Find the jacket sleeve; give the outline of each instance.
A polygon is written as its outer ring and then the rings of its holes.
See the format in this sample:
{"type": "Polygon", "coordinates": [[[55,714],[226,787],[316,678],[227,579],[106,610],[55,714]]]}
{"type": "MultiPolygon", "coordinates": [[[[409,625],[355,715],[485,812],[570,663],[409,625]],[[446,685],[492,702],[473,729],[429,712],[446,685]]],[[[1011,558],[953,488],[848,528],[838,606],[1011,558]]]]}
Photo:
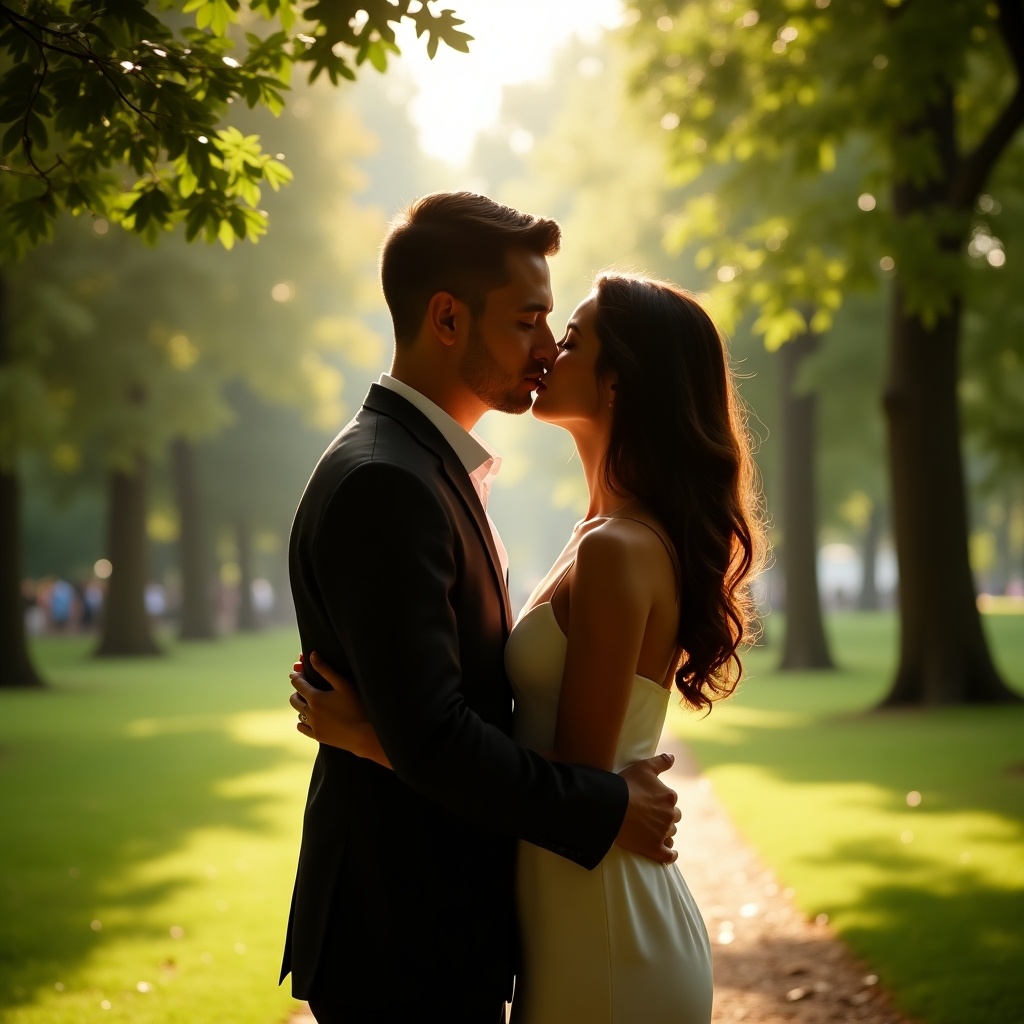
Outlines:
{"type": "Polygon", "coordinates": [[[380,741],[398,777],[412,789],[480,825],[514,835],[590,868],[596,865],[614,842],[628,803],[627,786],[617,775],[588,767],[553,762],[521,746],[471,711],[461,697],[458,627],[449,596],[456,577],[454,540],[449,520],[435,493],[413,473],[386,463],[370,462],[351,472],[336,489],[317,528],[314,562],[317,586],[380,741]]]}

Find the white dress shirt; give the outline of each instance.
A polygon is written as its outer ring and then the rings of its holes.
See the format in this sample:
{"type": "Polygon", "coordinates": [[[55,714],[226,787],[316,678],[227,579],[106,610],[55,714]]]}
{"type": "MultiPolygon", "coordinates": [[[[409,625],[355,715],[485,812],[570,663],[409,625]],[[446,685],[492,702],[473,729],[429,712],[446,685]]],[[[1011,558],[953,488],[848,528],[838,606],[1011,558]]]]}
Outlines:
{"type": "Polygon", "coordinates": [[[466,470],[483,509],[493,537],[503,575],[508,577],[508,556],[495,525],[487,511],[488,502],[491,486],[501,467],[502,458],[475,433],[467,431],[442,409],[411,386],[385,373],[380,376],[379,384],[406,399],[434,425],[453,449],[466,470]]]}

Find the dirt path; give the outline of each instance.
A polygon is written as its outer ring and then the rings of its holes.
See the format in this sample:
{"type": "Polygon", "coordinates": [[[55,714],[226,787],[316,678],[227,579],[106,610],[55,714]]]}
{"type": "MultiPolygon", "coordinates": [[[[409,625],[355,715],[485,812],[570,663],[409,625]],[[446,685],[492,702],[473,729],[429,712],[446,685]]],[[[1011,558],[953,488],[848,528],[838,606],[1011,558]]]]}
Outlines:
{"type": "Polygon", "coordinates": [[[828,1022],[866,1022],[870,1024],[910,1024],[909,1019],[894,1010],[874,973],[857,961],[833,935],[827,925],[807,921],[791,902],[790,895],[742,838],[684,746],[665,738],[660,749],[676,753],[676,766],[666,776],[678,793],[682,819],[678,846],[680,867],[705,919],[713,945],[715,985],[714,1024],[824,1024],[828,1022]]]}
{"type": "MultiPolygon", "coordinates": [[[[663,777],[677,790],[682,817],[679,842],[680,867],[706,921],[714,952],[715,993],[714,1024],[913,1024],[893,1009],[876,977],[834,938],[826,923],[809,922],[801,915],[780,883],[741,837],[684,746],[666,736],[659,748],[676,754],[676,766],[663,777]]],[[[301,1011],[292,1016],[288,1024],[315,1024],[313,1016],[301,1011]]]]}

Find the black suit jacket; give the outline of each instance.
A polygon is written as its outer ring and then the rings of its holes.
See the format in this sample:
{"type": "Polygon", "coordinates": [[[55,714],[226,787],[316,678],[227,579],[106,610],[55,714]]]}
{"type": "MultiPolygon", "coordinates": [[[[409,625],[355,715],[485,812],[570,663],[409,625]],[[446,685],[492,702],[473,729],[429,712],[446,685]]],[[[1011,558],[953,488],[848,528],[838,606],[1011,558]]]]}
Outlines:
{"type": "MultiPolygon", "coordinates": [[[[489,525],[463,466],[435,426],[401,396],[374,384],[360,412],[328,448],[315,469],[298,506],[290,542],[291,584],[304,654],[314,650],[356,683],[394,771],[322,744],[316,757],[307,802],[282,975],[292,972],[294,995],[306,998],[313,987],[354,1008],[418,1012],[429,1006],[439,1019],[457,1019],[466,1007],[509,995],[517,955],[514,910],[514,838],[520,837],[592,868],[616,837],[627,804],[626,784],[614,774],[551,762],[511,741],[512,699],[502,657],[512,618],[489,525]]],[[[312,683],[327,685],[307,668],[312,683]]]]}

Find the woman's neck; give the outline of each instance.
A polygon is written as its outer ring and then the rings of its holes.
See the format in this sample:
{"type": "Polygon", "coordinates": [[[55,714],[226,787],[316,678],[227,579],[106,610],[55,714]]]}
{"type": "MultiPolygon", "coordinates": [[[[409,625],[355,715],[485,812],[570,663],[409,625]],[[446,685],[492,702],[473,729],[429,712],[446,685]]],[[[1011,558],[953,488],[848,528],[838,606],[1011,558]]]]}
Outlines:
{"type": "Polygon", "coordinates": [[[589,498],[586,520],[608,517],[634,501],[634,496],[623,489],[614,489],[609,484],[605,471],[605,460],[608,444],[608,435],[596,436],[581,433],[574,433],[574,438],[587,483],[589,498]]]}

